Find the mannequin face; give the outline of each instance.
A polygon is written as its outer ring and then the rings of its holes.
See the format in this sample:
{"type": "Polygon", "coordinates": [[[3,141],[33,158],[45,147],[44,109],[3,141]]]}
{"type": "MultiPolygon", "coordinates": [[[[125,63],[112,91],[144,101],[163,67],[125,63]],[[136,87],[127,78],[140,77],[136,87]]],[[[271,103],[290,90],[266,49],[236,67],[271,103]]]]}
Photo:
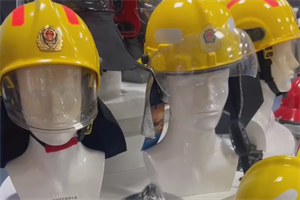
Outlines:
{"type": "Polygon", "coordinates": [[[286,41],[288,42],[281,43],[273,47],[273,51],[274,53],[272,59],[273,62],[271,68],[271,72],[274,79],[275,84],[276,84],[280,92],[286,92],[290,90],[291,88],[291,80],[294,76],[294,71],[299,65],[293,54],[291,44],[292,46],[292,41],[286,41]]]}
{"type": "Polygon", "coordinates": [[[81,85],[81,67],[63,66],[41,66],[39,67],[34,67],[22,69],[17,71],[17,79],[20,91],[20,99],[23,111],[24,118],[30,129],[33,132],[30,127],[36,127],[40,129],[47,130],[63,129],[68,127],[71,128],[75,121],[80,121],[82,100],[81,85]]]}
{"type": "Polygon", "coordinates": [[[228,96],[228,87],[229,69],[225,69],[205,74],[198,74],[187,76],[182,76],[178,77],[174,76],[168,76],[167,79],[168,91],[170,95],[170,100],[171,116],[172,118],[185,123],[188,126],[197,128],[200,131],[213,131],[217,125],[221,116],[224,107],[228,96]]]}

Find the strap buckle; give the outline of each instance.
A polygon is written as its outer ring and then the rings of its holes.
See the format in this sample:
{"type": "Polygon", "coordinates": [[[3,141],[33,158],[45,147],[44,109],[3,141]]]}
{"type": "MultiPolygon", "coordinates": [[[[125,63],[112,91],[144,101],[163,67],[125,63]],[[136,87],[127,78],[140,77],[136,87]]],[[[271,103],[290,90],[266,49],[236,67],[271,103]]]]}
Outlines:
{"type": "Polygon", "coordinates": [[[78,134],[78,141],[82,141],[86,135],[90,135],[91,134],[93,125],[93,120],[89,125],[81,129],[78,134]]]}
{"type": "Polygon", "coordinates": [[[271,59],[273,55],[273,47],[271,47],[273,46],[269,47],[263,50],[264,52],[264,58],[267,59],[271,59]]]}

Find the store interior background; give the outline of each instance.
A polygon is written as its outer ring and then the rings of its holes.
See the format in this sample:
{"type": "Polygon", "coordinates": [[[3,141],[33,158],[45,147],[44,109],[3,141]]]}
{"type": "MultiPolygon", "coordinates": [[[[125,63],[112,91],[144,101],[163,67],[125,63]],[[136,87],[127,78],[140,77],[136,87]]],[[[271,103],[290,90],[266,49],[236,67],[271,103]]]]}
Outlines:
{"type": "MultiPolygon", "coordinates": [[[[5,17],[15,8],[16,2],[13,0],[7,1],[9,0],[0,0],[0,24],[4,21],[5,17]]],[[[8,175],[5,169],[0,169],[0,186],[1,186],[3,182],[7,177],[8,175]]],[[[290,4],[295,10],[296,11],[298,10],[300,2],[299,0],[288,0],[290,4]]],[[[281,96],[275,99],[273,106],[273,110],[275,110],[279,107],[281,99],[281,96]]]]}

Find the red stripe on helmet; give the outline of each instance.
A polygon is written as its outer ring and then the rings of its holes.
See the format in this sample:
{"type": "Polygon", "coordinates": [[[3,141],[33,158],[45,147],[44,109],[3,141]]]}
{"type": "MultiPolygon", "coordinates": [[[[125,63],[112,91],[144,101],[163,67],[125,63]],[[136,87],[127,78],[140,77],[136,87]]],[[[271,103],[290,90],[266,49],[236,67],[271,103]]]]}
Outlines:
{"type": "Polygon", "coordinates": [[[25,20],[25,6],[23,5],[19,7],[14,10],[13,9],[12,16],[12,26],[22,26],[24,24],[25,20]]]}
{"type": "Polygon", "coordinates": [[[279,4],[276,0],[262,0],[264,1],[272,7],[276,7],[280,5],[279,4]]]}
{"type": "MultiPolygon", "coordinates": [[[[263,1],[270,5],[271,7],[275,7],[279,6],[279,3],[275,0],[261,0],[263,1]]],[[[239,2],[243,0],[233,0],[231,1],[227,4],[227,8],[229,9],[234,5],[239,2]]]]}
{"type": "Polygon", "coordinates": [[[75,25],[79,25],[79,21],[77,17],[77,16],[74,11],[67,7],[62,5],[63,8],[68,20],[70,24],[75,25]]]}
{"type": "Polygon", "coordinates": [[[240,1],[241,0],[234,0],[230,1],[227,5],[228,10],[229,9],[234,5],[240,1]]]}

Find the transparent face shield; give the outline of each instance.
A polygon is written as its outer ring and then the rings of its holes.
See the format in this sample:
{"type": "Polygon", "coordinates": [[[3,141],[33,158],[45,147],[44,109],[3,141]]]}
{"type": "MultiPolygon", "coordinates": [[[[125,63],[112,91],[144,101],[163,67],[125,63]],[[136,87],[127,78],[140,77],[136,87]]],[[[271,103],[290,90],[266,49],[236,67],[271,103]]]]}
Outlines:
{"type": "MultiPolygon", "coordinates": [[[[271,72],[271,76],[276,86],[276,91],[273,92],[277,94],[277,91],[285,93],[289,91],[291,87],[291,81],[295,76],[299,74],[300,70],[299,69],[299,62],[300,58],[299,51],[300,50],[299,39],[291,40],[276,44],[270,48],[270,52],[273,51],[270,54],[267,49],[264,50],[265,54],[270,56],[271,61],[271,66],[270,68],[271,72]]],[[[262,74],[263,79],[265,79],[265,75],[269,73],[264,66],[261,66],[260,70],[262,74]]]]}
{"type": "Polygon", "coordinates": [[[78,130],[90,124],[95,118],[97,114],[96,75],[93,71],[84,68],[72,66],[37,66],[15,70],[4,75],[2,79],[2,96],[8,115],[12,121],[21,127],[32,131],[43,132],[61,133],[70,130],[78,130]]]}
{"type": "MultiPolygon", "coordinates": [[[[179,121],[183,122],[191,127],[195,127],[200,130],[214,130],[218,123],[228,96],[228,78],[238,76],[247,76],[256,77],[257,71],[258,63],[254,47],[249,37],[244,31],[237,29],[207,27],[203,32],[196,34],[188,35],[179,42],[174,44],[168,45],[162,50],[156,53],[150,61],[149,66],[153,74],[153,78],[159,86],[162,100],[166,103],[170,104],[172,116],[171,117],[179,121]]],[[[142,133],[147,137],[152,137],[154,136],[145,131],[142,133]]]]}
{"type": "Polygon", "coordinates": [[[142,23],[147,24],[150,17],[155,8],[164,0],[138,0],[138,8],[135,9],[135,11],[137,15],[142,23]]]}
{"type": "Polygon", "coordinates": [[[250,76],[255,77],[257,73],[257,69],[258,63],[255,51],[252,43],[249,37],[244,31],[238,29],[230,30],[225,28],[223,29],[209,29],[203,33],[189,35],[179,42],[168,46],[161,51],[155,54],[155,56],[151,59],[149,64],[151,69],[153,69],[156,79],[164,93],[168,98],[170,96],[166,82],[166,76],[174,76],[182,78],[193,75],[200,74],[205,74],[225,69],[229,69],[229,77],[240,76],[250,76]]]}
{"type": "Polygon", "coordinates": [[[291,73],[295,73],[293,74],[298,75],[300,74],[300,38],[299,38],[292,40],[288,43],[290,43],[290,47],[288,44],[286,47],[286,51],[287,55],[285,61],[288,66],[291,66],[291,73]],[[291,54],[289,54],[289,49],[291,49],[291,54]]]}

